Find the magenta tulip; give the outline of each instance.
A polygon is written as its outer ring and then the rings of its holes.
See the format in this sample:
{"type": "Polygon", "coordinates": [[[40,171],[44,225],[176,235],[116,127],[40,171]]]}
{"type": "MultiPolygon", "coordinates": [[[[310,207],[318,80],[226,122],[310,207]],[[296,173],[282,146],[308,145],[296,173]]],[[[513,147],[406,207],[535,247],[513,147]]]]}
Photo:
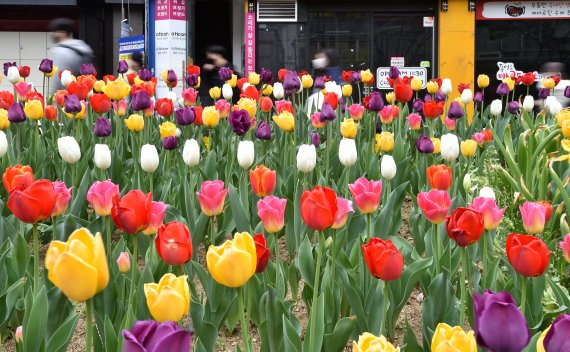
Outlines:
{"type": "Polygon", "coordinates": [[[88,191],[87,196],[87,201],[91,204],[94,209],[95,213],[99,216],[107,216],[111,215],[111,211],[113,204],[113,198],[119,195],[119,186],[108,180],[102,182],[96,181],[92,184],[88,191]]]}
{"type": "Polygon", "coordinates": [[[152,235],[157,233],[159,228],[163,225],[164,216],[167,209],[169,205],[162,202],[157,202],[153,201],[151,206],[150,221],[148,227],[142,232],[146,235],[152,235]]]}
{"type": "Polygon", "coordinates": [[[52,182],[56,196],[56,203],[52,211],[51,217],[53,217],[61,215],[65,212],[68,206],[69,202],[71,198],[71,188],[67,188],[64,182],[60,181],[52,182]]]}
{"type": "Polygon", "coordinates": [[[434,189],[427,192],[423,192],[419,193],[417,197],[417,201],[419,206],[422,210],[427,219],[434,224],[439,224],[445,221],[446,216],[448,212],[451,203],[451,199],[447,191],[434,189]]]}
{"type": "Polygon", "coordinates": [[[470,208],[482,214],[483,214],[484,224],[485,230],[495,230],[499,225],[506,208],[500,209],[497,205],[494,199],[490,198],[481,197],[473,198],[473,202],[470,208]]]}
{"type": "Polygon", "coordinates": [[[564,256],[565,260],[569,263],[570,263],[570,233],[569,233],[564,236],[563,241],[560,241],[559,244],[564,256]]]}
{"type": "Polygon", "coordinates": [[[337,210],[333,225],[330,227],[333,229],[337,229],[342,228],[346,224],[348,217],[349,213],[354,213],[353,202],[347,199],[337,197],[337,210]]]}
{"type": "Polygon", "coordinates": [[[210,217],[219,215],[223,210],[225,200],[228,190],[224,188],[224,182],[220,180],[213,181],[204,181],[201,185],[201,192],[196,192],[203,214],[210,217]]]}
{"type": "Polygon", "coordinates": [[[265,229],[269,233],[275,233],[280,232],[284,225],[284,215],[287,201],[274,196],[266,196],[258,201],[257,205],[258,209],[258,215],[260,218],[265,229]]]}
{"type": "Polygon", "coordinates": [[[367,214],[374,212],[378,208],[380,204],[382,188],[382,182],[378,181],[368,180],[362,177],[358,179],[353,184],[349,184],[349,189],[355,201],[357,206],[362,213],[367,214]]]}
{"type": "Polygon", "coordinates": [[[526,201],[521,207],[520,205],[520,210],[523,222],[523,225],[526,231],[531,234],[537,234],[543,232],[546,219],[546,209],[542,204],[526,201]]]}

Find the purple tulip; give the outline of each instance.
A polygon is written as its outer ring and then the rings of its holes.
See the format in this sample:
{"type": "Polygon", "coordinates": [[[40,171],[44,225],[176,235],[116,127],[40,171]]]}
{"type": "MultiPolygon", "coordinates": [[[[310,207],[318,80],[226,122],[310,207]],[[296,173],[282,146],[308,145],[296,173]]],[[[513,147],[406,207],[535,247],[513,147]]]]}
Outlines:
{"type": "Polygon", "coordinates": [[[195,110],[191,107],[184,107],[176,110],[175,115],[176,120],[179,125],[183,126],[187,125],[191,125],[195,120],[195,110]]]}
{"type": "Polygon", "coordinates": [[[94,135],[97,137],[107,137],[111,135],[112,128],[111,126],[111,122],[108,118],[100,117],[96,119],[95,124],[93,131],[94,135]]]}
{"type": "Polygon", "coordinates": [[[311,134],[311,139],[313,144],[317,149],[320,145],[320,137],[318,133],[314,132],[312,133],[311,134]]]}
{"type": "Polygon", "coordinates": [[[186,75],[186,80],[187,86],[191,87],[195,87],[199,82],[199,76],[196,74],[186,75]]]}
{"type": "Polygon", "coordinates": [[[171,351],[189,352],[191,349],[191,334],[172,321],[168,321],[161,323],[151,320],[146,320],[142,321],[137,321],[130,330],[123,330],[122,333],[124,340],[123,352],[148,352],[171,351]]]}
{"type": "Polygon", "coordinates": [[[351,77],[350,79],[352,84],[356,83],[359,83],[361,80],[361,72],[359,71],[354,71],[351,73],[351,77]]]}
{"type": "Polygon", "coordinates": [[[117,71],[119,74],[123,74],[127,72],[129,67],[127,62],[124,60],[120,60],[118,64],[117,71]]]}
{"type": "Polygon", "coordinates": [[[419,112],[423,111],[423,101],[419,98],[414,100],[412,107],[414,111],[419,112]]]}
{"type": "Polygon", "coordinates": [[[474,329],[478,345],[491,351],[514,352],[521,352],[530,340],[530,335],[527,323],[524,316],[519,309],[510,293],[506,291],[495,293],[489,290],[485,290],[483,294],[474,293],[473,301],[474,317],[474,329]]]}
{"type": "Polygon", "coordinates": [[[570,84],[568,87],[567,85],[564,91],[564,95],[566,98],[570,98],[570,84]]]}
{"type": "Polygon", "coordinates": [[[510,101],[508,104],[508,109],[509,113],[514,114],[515,114],[519,111],[520,107],[518,102],[516,101],[510,101]]]}
{"type": "Polygon", "coordinates": [[[262,83],[266,84],[270,84],[272,80],[272,72],[263,68],[262,68],[260,72],[260,79],[262,83]]]}
{"type": "Polygon", "coordinates": [[[96,75],[96,70],[92,64],[81,64],[80,67],[80,74],[83,75],[96,75]]]}
{"type": "Polygon", "coordinates": [[[301,83],[298,77],[296,72],[292,71],[287,71],[284,78],[283,87],[285,91],[286,94],[289,95],[293,93],[298,91],[300,88],[301,83]]]}
{"type": "Polygon", "coordinates": [[[339,100],[341,112],[344,113],[346,112],[346,101],[344,97],[340,97],[342,98],[339,100]]]}
{"type": "Polygon", "coordinates": [[[369,96],[368,105],[368,109],[372,111],[379,112],[384,106],[384,102],[380,93],[378,92],[372,92],[369,96]]]}
{"type": "Polygon", "coordinates": [[[453,101],[449,106],[448,113],[448,117],[452,119],[458,119],[462,117],[463,117],[464,113],[463,109],[457,101],[453,101]]]}
{"type": "Polygon", "coordinates": [[[251,125],[251,118],[249,114],[246,110],[235,110],[230,113],[228,118],[228,122],[232,129],[238,136],[242,136],[250,129],[251,125]]]}
{"type": "Polygon", "coordinates": [[[503,96],[508,95],[509,93],[509,88],[507,84],[505,83],[500,83],[498,87],[497,86],[496,94],[503,96]]]}
{"type": "Polygon", "coordinates": [[[551,327],[547,333],[544,340],[543,345],[545,351],[552,352],[561,352],[570,351],[570,339],[567,338],[570,336],[570,314],[564,314],[557,317],[554,321],[551,327]]]}
{"type": "Polygon", "coordinates": [[[53,69],[53,60],[52,60],[45,58],[44,60],[43,58],[39,66],[39,71],[43,72],[44,73],[51,73],[53,69]]]}
{"type": "Polygon", "coordinates": [[[153,77],[151,71],[147,69],[143,69],[138,71],[138,77],[143,81],[150,81],[152,78],[153,77]]]}
{"type": "Polygon", "coordinates": [[[416,147],[418,151],[422,153],[429,154],[433,153],[434,149],[434,146],[432,141],[425,133],[421,133],[423,134],[416,140],[416,147]]]}
{"type": "Polygon", "coordinates": [[[131,106],[132,110],[137,111],[141,111],[147,109],[151,106],[151,100],[147,92],[143,90],[139,90],[134,94],[132,95],[131,106]]]}
{"type": "Polygon", "coordinates": [[[256,131],[256,138],[257,138],[261,140],[271,140],[271,128],[269,124],[264,121],[261,121],[258,126],[257,130],[256,131]]]}
{"type": "Polygon", "coordinates": [[[221,67],[219,70],[219,77],[223,82],[227,81],[231,79],[233,72],[230,68],[226,67],[221,67]]]}
{"type": "Polygon", "coordinates": [[[399,77],[400,76],[400,72],[398,68],[394,66],[392,66],[389,68],[389,72],[388,77],[393,80],[399,77]]]}
{"type": "Polygon", "coordinates": [[[325,83],[324,76],[319,76],[315,78],[313,86],[317,89],[324,89],[325,85],[325,83]]]}
{"type": "Polygon", "coordinates": [[[8,69],[13,66],[16,67],[18,67],[17,66],[16,62],[6,62],[3,64],[3,68],[4,76],[7,76],[8,74],[8,69]]]}
{"type": "Polygon", "coordinates": [[[80,112],[82,110],[82,106],[78,98],[75,94],[69,94],[64,97],[64,111],[67,113],[72,113],[72,114],[80,112]]]}
{"type": "Polygon", "coordinates": [[[426,93],[423,100],[424,100],[424,102],[430,101],[433,100],[432,95],[428,93],[426,93]]]}
{"type": "Polygon", "coordinates": [[[178,144],[178,138],[174,136],[168,136],[163,139],[163,147],[167,150],[172,150],[177,148],[178,144]]]}
{"type": "Polygon", "coordinates": [[[8,120],[13,123],[19,123],[25,121],[26,119],[23,109],[19,102],[14,102],[10,107],[8,110],[8,120]]]}
{"type": "Polygon", "coordinates": [[[438,90],[435,96],[435,99],[434,99],[436,102],[445,101],[446,97],[441,90],[438,90]]]}
{"type": "Polygon", "coordinates": [[[481,103],[483,101],[484,97],[483,93],[481,92],[476,92],[474,96],[473,101],[476,103],[481,103]]]}
{"type": "Polygon", "coordinates": [[[168,70],[167,73],[167,81],[171,83],[173,83],[177,81],[177,76],[174,70],[168,70]]]}
{"type": "Polygon", "coordinates": [[[538,97],[541,99],[546,99],[549,95],[550,97],[550,90],[545,88],[540,88],[538,92],[538,97]]]}
{"type": "Polygon", "coordinates": [[[323,103],[319,118],[321,122],[328,121],[334,121],[336,118],[336,113],[335,111],[329,103],[323,103]]]}

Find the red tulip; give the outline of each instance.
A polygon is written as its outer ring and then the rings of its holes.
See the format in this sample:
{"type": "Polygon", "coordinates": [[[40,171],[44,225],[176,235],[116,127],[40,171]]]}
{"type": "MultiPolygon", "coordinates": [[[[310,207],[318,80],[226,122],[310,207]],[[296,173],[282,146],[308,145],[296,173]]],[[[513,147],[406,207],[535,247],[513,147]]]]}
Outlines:
{"type": "Polygon", "coordinates": [[[109,111],[111,106],[111,102],[110,98],[106,95],[101,93],[102,94],[93,94],[90,98],[89,100],[94,112],[98,113],[99,114],[103,114],[109,111]]]}
{"type": "Polygon", "coordinates": [[[362,247],[364,259],[367,266],[373,276],[384,281],[390,281],[398,279],[401,275],[403,268],[403,256],[389,239],[385,241],[379,238],[371,238],[367,244],[363,244],[362,247]]]}
{"type": "Polygon", "coordinates": [[[445,103],[443,101],[437,102],[433,100],[428,100],[430,101],[426,101],[423,105],[423,111],[426,118],[430,119],[434,119],[440,116],[443,112],[445,103]]]}
{"type": "Polygon", "coordinates": [[[67,92],[70,94],[75,94],[78,98],[80,100],[85,100],[90,90],[87,84],[83,83],[75,82],[71,82],[67,87],[67,92]]]}
{"type": "Polygon", "coordinates": [[[535,80],[535,76],[534,73],[530,72],[527,72],[517,79],[521,82],[520,83],[526,86],[530,86],[534,84],[535,80]]]}
{"type": "Polygon", "coordinates": [[[382,181],[370,181],[362,177],[358,179],[353,184],[349,184],[349,189],[354,199],[357,206],[362,213],[366,214],[374,212],[379,206],[381,198],[382,186],[382,181]]]}
{"type": "Polygon", "coordinates": [[[219,180],[213,181],[204,181],[201,185],[201,192],[196,192],[202,211],[205,215],[210,217],[219,215],[223,210],[224,205],[226,196],[229,191],[224,188],[224,182],[219,180]]]}
{"type": "Polygon", "coordinates": [[[283,68],[278,71],[278,78],[280,82],[283,82],[284,80],[285,75],[288,71],[285,69],[283,68]]]}
{"type": "Polygon", "coordinates": [[[428,181],[432,189],[444,190],[448,190],[451,186],[452,182],[452,169],[444,164],[437,165],[433,165],[427,168],[426,171],[428,181]]]}
{"type": "Polygon", "coordinates": [[[545,271],[549,263],[550,252],[546,244],[539,238],[530,235],[514,234],[515,233],[509,235],[506,241],[506,252],[508,260],[515,270],[518,273],[526,277],[533,277],[542,275],[545,271]]]}
{"type": "Polygon", "coordinates": [[[14,99],[14,94],[8,91],[0,91],[0,109],[8,110],[13,103],[14,99]]]}
{"type": "Polygon", "coordinates": [[[250,181],[252,188],[254,194],[259,197],[263,197],[272,194],[275,188],[276,184],[276,172],[268,168],[264,165],[258,165],[254,170],[250,170],[250,181]]]}
{"type": "Polygon", "coordinates": [[[189,229],[183,223],[177,222],[171,222],[161,226],[158,231],[158,234],[155,240],[156,249],[158,254],[163,261],[168,264],[177,266],[182,265],[190,260],[192,256],[192,243],[189,229]]]}
{"type": "Polygon", "coordinates": [[[286,111],[290,112],[291,114],[295,114],[291,102],[286,100],[279,100],[275,101],[275,107],[277,111],[277,114],[280,114],[286,111]]]}
{"type": "Polygon", "coordinates": [[[260,100],[260,107],[261,111],[266,113],[271,111],[273,106],[273,102],[272,102],[271,98],[267,97],[262,97],[260,100]]]}
{"type": "Polygon", "coordinates": [[[411,84],[396,84],[394,91],[395,95],[395,99],[400,102],[405,103],[409,102],[412,99],[413,95],[413,91],[410,85],[411,84]]]}
{"type": "Polygon", "coordinates": [[[254,235],[253,237],[256,249],[257,260],[256,273],[262,273],[266,267],[268,263],[271,254],[269,249],[266,244],[266,240],[265,236],[261,233],[254,235]]]}
{"type": "Polygon", "coordinates": [[[257,101],[259,98],[259,91],[253,85],[249,85],[243,92],[241,95],[241,97],[249,98],[257,101]]]}
{"type": "Polygon", "coordinates": [[[469,208],[460,207],[455,209],[446,219],[446,228],[448,236],[457,243],[458,246],[465,247],[477,242],[482,234],[484,229],[484,222],[482,214],[469,208]]]}
{"type": "Polygon", "coordinates": [[[48,219],[51,215],[58,197],[55,192],[51,181],[42,179],[32,183],[26,188],[19,187],[10,194],[8,201],[8,207],[17,218],[26,223],[36,223],[48,219]]]}
{"type": "Polygon", "coordinates": [[[341,78],[344,82],[349,83],[351,82],[351,78],[352,74],[353,71],[342,71],[341,78]]]}
{"type": "Polygon", "coordinates": [[[10,193],[16,189],[24,189],[31,185],[34,180],[34,175],[32,169],[28,164],[24,166],[17,164],[18,165],[8,167],[3,175],[3,181],[4,187],[7,193],[10,193]]]}
{"type": "Polygon", "coordinates": [[[332,226],[336,217],[337,207],[337,195],[332,189],[324,187],[318,186],[309,191],[305,190],[301,198],[301,213],[303,220],[308,227],[314,230],[321,231],[332,226]]]}
{"type": "Polygon", "coordinates": [[[335,110],[336,110],[338,106],[338,97],[336,93],[330,92],[325,94],[324,95],[323,102],[323,106],[325,103],[329,103],[334,111],[335,110]]]}
{"type": "Polygon", "coordinates": [[[167,98],[162,98],[157,100],[155,106],[156,110],[159,115],[164,117],[168,117],[172,115],[173,109],[173,104],[171,99],[167,98]]]}
{"type": "Polygon", "coordinates": [[[28,66],[21,66],[17,69],[19,69],[19,75],[24,78],[27,78],[30,74],[30,67],[28,66]]]}
{"type": "Polygon", "coordinates": [[[58,116],[58,112],[56,106],[52,105],[47,105],[45,111],[45,116],[48,121],[53,121],[57,120],[58,116]]]}
{"type": "Polygon", "coordinates": [[[553,208],[551,204],[548,201],[544,200],[540,200],[542,201],[538,201],[535,203],[542,205],[545,209],[545,222],[548,222],[550,219],[552,215],[553,208]]]}
{"type": "Polygon", "coordinates": [[[459,83],[457,88],[459,93],[462,94],[465,89],[470,89],[470,84],[466,83],[459,83]]]}
{"type": "Polygon", "coordinates": [[[112,218],[117,228],[128,234],[134,234],[147,228],[149,224],[152,206],[152,193],[145,194],[139,190],[131,190],[120,199],[117,194],[113,199],[113,205],[111,211],[112,218]]]}

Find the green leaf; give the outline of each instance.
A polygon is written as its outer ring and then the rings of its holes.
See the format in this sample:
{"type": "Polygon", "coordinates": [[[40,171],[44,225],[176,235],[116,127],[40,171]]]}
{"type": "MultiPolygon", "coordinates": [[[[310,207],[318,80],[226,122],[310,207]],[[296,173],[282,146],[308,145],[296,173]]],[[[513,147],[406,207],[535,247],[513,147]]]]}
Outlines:
{"type": "Polygon", "coordinates": [[[242,232],[251,232],[250,226],[247,215],[240,198],[235,189],[232,185],[228,185],[229,193],[230,204],[232,211],[237,230],[237,231],[242,232]]]}
{"type": "Polygon", "coordinates": [[[49,339],[46,346],[46,351],[55,352],[63,352],[67,350],[67,347],[73,335],[77,325],[79,319],[79,315],[73,314],[57,329],[49,339]]]}
{"type": "Polygon", "coordinates": [[[27,352],[36,352],[45,350],[45,343],[48,309],[48,305],[46,287],[43,286],[34,298],[31,288],[26,295],[25,309],[25,313],[23,325],[24,349],[27,352]]]}
{"type": "Polygon", "coordinates": [[[316,265],[312,252],[312,248],[307,236],[300,244],[298,256],[296,257],[297,266],[305,283],[305,284],[310,286],[314,283],[315,279],[316,265]]]}
{"type": "Polygon", "coordinates": [[[324,295],[320,294],[311,310],[310,316],[304,338],[303,347],[303,351],[320,351],[323,343],[324,331],[325,324],[324,323],[324,295]],[[314,323],[314,329],[315,330],[311,331],[311,327],[314,323]]]}
{"type": "Polygon", "coordinates": [[[284,316],[282,316],[283,326],[284,344],[286,352],[302,352],[303,350],[299,334],[296,330],[292,323],[284,316]]]}
{"type": "Polygon", "coordinates": [[[405,348],[402,352],[421,352],[422,350],[421,346],[418,344],[417,339],[414,333],[412,328],[409,324],[409,323],[406,318],[406,330],[404,338],[404,342],[405,348]]]}
{"type": "Polygon", "coordinates": [[[21,277],[25,275],[30,259],[30,252],[28,244],[21,233],[17,233],[15,240],[15,243],[13,244],[12,257],[12,264],[15,270],[18,277],[21,277]]]}
{"type": "MultiPolygon", "coordinates": [[[[112,323],[108,316],[105,316],[104,325],[104,347],[106,351],[113,351],[117,350],[117,347],[119,343],[119,339],[112,323]]],[[[122,337],[121,335],[121,339],[122,341],[122,337]]]]}
{"type": "Polygon", "coordinates": [[[335,326],[334,331],[330,334],[324,335],[324,350],[328,352],[329,351],[343,351],[345,346],[353,331],[354,327],[356,323],[356,316],[351,316],[340,319],[335,326]]]}

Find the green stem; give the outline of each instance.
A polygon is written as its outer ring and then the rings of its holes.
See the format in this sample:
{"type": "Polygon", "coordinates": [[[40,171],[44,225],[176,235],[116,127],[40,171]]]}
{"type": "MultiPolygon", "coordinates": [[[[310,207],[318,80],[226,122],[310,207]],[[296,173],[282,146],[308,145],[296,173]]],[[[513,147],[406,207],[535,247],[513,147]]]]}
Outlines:
{"type": "Polygon", "coordinates": [[[214,221],[215,217],[213,215],[210,219],[210,243],[211,245],[215,245],[215,236],[214,225],[214,221]]]}
{"type": "Polygon", "coordinates": [[[384,282],[383,293],[382,317],[379,334],[378,336],[383,336],[381,335],[387,336],[384,333],[387,321],[389,296],[389,291],[388,282],[384,282]]]}
{"type": "Polygon", "coordinates": [[[133,234],[133,259],[131,264],[132,270],[131,280],[130,287],[130,303],[133,308],[135,307],[135,296],[136,298],[135,291],[136,273],[138,270],[138,239],[137,234],[133,234]]]}
{"type": "Polygon", "coordinates": [[[460,293],[461,297],[460,302],[460,313],[459,322],[460,326],[464,326],[465,314],[466,293],[465,280],[467,268],[467,257],[466,248],[462,246],[461,250],[462,264],[462,268],[459,285],[460,285],[460,293]]]}
{"type": "Polygon", "coordinates": [[[150,185],[150,187],[149,192],[153,192],[154,188],[153,183],[153,173],[149,173],[150,185]]]}
{"type": "Polygon", "coordinates": [[[366,214],[367,220],[367,237],[364,242],[365,243],[369,241],[373,236],[372,237],[371,222],[371,218],[372,214],[371,213],[367,213],[369,214],[366,214]]]}
{"type": "Polygon", "coordinates": [[[439,250],[440,249],[439,242],[440,242],[439,235],[439,224],[433,224],[434,231],[434,235],[432,240],[433,242],[434,255],[435,271],[436,276],[441,272],[441,268],[440,261],[441,254],[439,250]]]}
{"type": "Polygon", "coordinates": [[[112,256],[112,246],[111,248],[112,241],[112,237],[111,220],[109,216],[107,216],[103,218],[104,223],[105,221],[106,231],[105,229],[106,235],[106,241],[107,255],[109,259],[110,260],[112,256]]]}
{"type": "Polygon", "coordinates": [[[318,242],[316,270],[315,279],[313,287],[313,294],[311,306],[310,327],[310,338],[314,339],[315,332],[316,326],[316,321],[315,323],[316,318],[314,315],[316,311],[315,307],[319,291],[320,277],[321,269],[321,265],[324,247],[324,235],[322,231],[318,231],[318,242]]]}
{"type": "Polygon", "coordinates": [[[527,290],[527,277],[523,276],[522,275],[521,285],[522,283],[521,292],[521,304],[520,308],[523,315],[524,317],[525,313],[526,302],[527,290]]]}
{"type": "Polygon", "coordinates": [[[92,351],[93,335],[93,300],[89,298],[86,302],[86,336],[85,351],[90,352],[92,351]]]}
{"type": "Polygon", "coordinates": [[[253,350],[250,345],[249,330],[248,323],[246,320],[246,315],[243,296],[243,287],[239,287],[237,290],[238,298],[238,302],[240,313],[242,335],[244,346],[244,351],[249,352],[253,350]]]}
{"type": "Polygon", "coordinates": [[[328,121],[326,126],[327,130],[326,151],[325,168],[325,172],[326,180],[329,181],[329,170],[330,156],[330,152],[332,141],[331,142],[332,136],[332,122],[328,121]]]}
{"type": "Polygon", "coordinates": [[[34,298],[36,296],[39,290],[39,233],[38,229],[37,224],[33,224],[33,234],[34,266],[34,270],[33,274],[34,286],[33,290],[34,294],[34,298]]]}
{"type": "Polygon", "coordinates": [[[333,229],[332,232],[332,277],[333,293],[334,291],[334,286],[336,279],[336,267],[337,247],[337,243],[336,238],[337,240],[337,229],[333,229]]]}
{"type": "Polygon", "coordinates": [[[52,241],[55,240],[56,240],[57,222],[57,217],[52,217],[52,241]]]}
{"type": "Polygon", "coordinates": [[[279,255],[278,232],[275,235],[274,233],[274,237],[275,249],[274,247],[275,254],[276,274],[276,278],[275,285],[276,291],[278,286],[280,275],[280,268],[281,270],[279,255]]]}
{"type": "MultiPolygon", "coordinates": [[[[488,261],[488,249],[487,236],[490,236],[490,232],[485,230],[483,234],[482,243],[483,248],[482,257],[483,271],[482,276],[483,280],[487,275],[487,271],[489,270],[488,261]]],[[[485,282],[484,279],[483,282],[485,282]]]]}

